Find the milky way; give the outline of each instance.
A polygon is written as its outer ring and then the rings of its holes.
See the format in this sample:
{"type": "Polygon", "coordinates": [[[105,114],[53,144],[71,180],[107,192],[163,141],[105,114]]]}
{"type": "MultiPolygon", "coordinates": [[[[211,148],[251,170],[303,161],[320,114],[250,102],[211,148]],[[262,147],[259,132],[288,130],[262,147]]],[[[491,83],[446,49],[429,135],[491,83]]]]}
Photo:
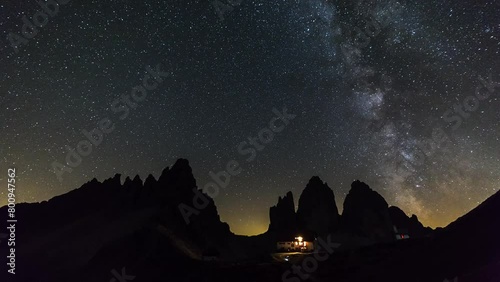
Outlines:
{"type": "Polygon", "coordinates": [[[117,173],[145,178],[150,172],[157,177],[180,156],[189,159],[199,187],[210,181],[210,172],[222,171],[230,159],[240,162],[242,170],[215,199],[221,217],[238,234],[259,234],[267,229],[269,207],[288,191],[293,191],[296,201],[311,176],[318,175],[333,189],[340,208],[353,180],[360,179],[384,196],[388,202],[418,216],[426,225],[443,226],[470,210],[498,190],[500,175],[499,153],[500,123],[499,98],[500,4],[495,1],[329,1],[320,0],[252,1],[231,1],[234,7],[224,1],[88,1],[70,0],[58,10],[35,35],[14,49],[10,40],[15,35],[22,36],[23,16],[30,20],[42,8],[34,1],[28,3],[11,1],[0,4],[0,67],[0,94],[2,133],[0,144],[2,203],[6,204],[6,172],[10,166],[18,169],[17,200],[31,202],[45,200],[78,187],[94,177],[103,180],[117,173]],[[104,118],[112,120],[114,128],[91,153],[59,181],[52,166],[55,161],[64,165],[68,147],[73,148],[104,118]],[[275,110],[284,108],[297,116],[248,162],[237,146],[267,126],[275,110]],[[140,103],[128,103],[122,99],[150,73],[147,68],[159,65],[168,76],[140,103]],[[129,108],[129,114],[123,119],[113,109],[113,102],[129,108]]]}

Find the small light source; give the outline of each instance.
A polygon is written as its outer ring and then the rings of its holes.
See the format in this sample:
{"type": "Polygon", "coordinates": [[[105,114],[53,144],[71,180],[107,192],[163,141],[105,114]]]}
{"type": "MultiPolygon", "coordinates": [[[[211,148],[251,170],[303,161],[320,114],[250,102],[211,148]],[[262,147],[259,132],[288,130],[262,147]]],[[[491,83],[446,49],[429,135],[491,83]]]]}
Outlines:
{"type": "Polygon", "coordinates": [[[294,239],[296,239],[300,242],[304,241],[302,240],[304,239],[300,236],[299,236],[294,239]]]}

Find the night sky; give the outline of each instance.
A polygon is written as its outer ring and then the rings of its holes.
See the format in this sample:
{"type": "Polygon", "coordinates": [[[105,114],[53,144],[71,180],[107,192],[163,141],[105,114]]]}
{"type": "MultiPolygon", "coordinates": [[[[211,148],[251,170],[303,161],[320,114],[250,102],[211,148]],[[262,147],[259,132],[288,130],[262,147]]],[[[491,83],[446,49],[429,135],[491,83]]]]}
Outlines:
{"type": "Polygon", "coordinates": [[[296,201],[310,178],[317,174],[333,189],[340,210],[353,180],[360,179],[384,196],[390,205],[397,205],[409,214],[415,213],[426,226],[444,226],[470,210],[500,189],[500,80],[498,55],[500,50],[500,6],[498,1],[417,1],[233,0],[230,11],[228,2],[188,1],[95,1],[71,0],[66,4],[28,39],[22,39],[23,16],[30,20],[37,11],[44,11],[36,2],[7,0],[0,3],[0,119],[2,131],[0,142],[0,206],[7,203],[7,168],[17,167],[17,202],[38,202],[69,191],[96,177],[101,181],[118,173],[132,176],[139,174],[143,180],[150,172],[157,178],[163,169],[181,157],[189,160],[200,188],[211,180],[209,173],[222,171],[230,160],[236,160],[243,170],[214,198],[221,217],[236,234],[258,234],[267,231],[269,207],[288,191],[293,191],[296,201]],[[53,168],[54,162],[66,165],[67,146],[74,148],[86,138],[82,131],[91,131],[106,117],[115,128],[71,171],[63,173],[60,182],[53,168]],[[242,154],[237,149],[255,148],[248,143],[284,108],[295,117],[265,145],[259,140],[254,154],[242,154]],[[139,102],[131,100],[131,91],[158,67],[163,76],[148,80],[151,84],[162,81],[139,102]]]}

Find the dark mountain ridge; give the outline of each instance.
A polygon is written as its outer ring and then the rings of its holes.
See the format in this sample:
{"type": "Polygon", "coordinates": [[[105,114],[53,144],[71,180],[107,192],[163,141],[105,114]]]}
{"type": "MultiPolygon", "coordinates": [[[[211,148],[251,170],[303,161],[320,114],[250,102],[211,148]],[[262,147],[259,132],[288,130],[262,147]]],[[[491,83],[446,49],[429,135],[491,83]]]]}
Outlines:
{"type": "MultiPolygon", "coordinates": [[[[109,270],[116,269],[119,273],[123,266],[142,281],[158,281],[160,277],[168,277],[170,281],[233,281],[276,281],[290,265],[272,262],[269,253],[275,251],[277,237],[295,236],[299,232],[313,237],[332,235],[334,239],[348,247],[330,257],[318,271],[316,281],[363,281],[369,278],[373,281],[393,281],[383,273],[391,272],[402,275],[412,273],[425,281],[435,281],[453,275],[476,278],[494,271],[495,267],[500,260],[499,223],[500,193],[496,194],[468,214],[441,230],[433,232],[421,224],[416,216],[409,217],[397,207],[389,207],[384,198],[360,181],[354,181],[344,203],[344,213],[339,215],[332,189],[318,177],[311,178],[299,199],[299,206],[296,213],[292,192],[287,193],[270,211],[270,223],[268,232],[252,237],[234,235],[227,224],[221,221],[213,200],[198,189],[188,161],[180,158],[172,167],[164,169],[157,181],[151,174],[143,181],[139,176],[125,178],[123,185],[119,174],[102,182],[93,179],[77,189],[43,202],[17,205],[16,211],[19,221],[16,227],[16,237],[19,243],[16,252],[16,281],[109,281],[112,277],[109,270]],[[202,196],[205,200],[202,208],[187,221],[178,206],[185,204],[193,207],[193,198],[202,196]],[[406,242],[396,242],[394,226],[401,230],[406,229],[413,239],[406,242]],[[371,256],[377,258],[377,272],[361,261],[371,256]],[[208,254],[217,254],[219,263],[215,264],[203,261],[208,254]],[[360,267],[346,280],[342,280],[344,268],[350,273],[351,267],[360,267]],[[374,246],[365,250],[360,246],[374,246]],[[330,264],[337,271],[331,272],[330,264]]],[[[8,207],[1,207],[0,214],[6,216],[8,207]]],[[[2,255],[0,263],[6,265],[6,258],[2,255]]],[[[0,251],[6,253],[6,246],[1,244],[0,251]]]]}
{"type": "Polygon", "coordinates": [[[351,186],[351,190],[345,198],[342,216],[338,213],[333,190],[317,176],[313,176],[308,182],[300,197],[297,213],[294,212],[292,192],[288,192],[284,198],[279,197],[278,204],[270,209],[270,227],[268,232],[274,234],[279,233],[281,238],[286,233],[288,238],[297,233],[313,234],[313,236],[323,236],[334,235],[337,240],[348,242],[344,238],[358,238],[352,242],[356,245],[395,241],[398,231],[404,230],[411,238],[420,238],[432,235],[432,229],[423,226],[415,215],[409,217],[400,209],[394,206],[390,207],[383,197],[364,183],[359,181],[354,181],[351,186]],[[286,221],[286,227],[282,226],[286,221]],[[286,201],[286,206],[282,203],[286,201]]]}

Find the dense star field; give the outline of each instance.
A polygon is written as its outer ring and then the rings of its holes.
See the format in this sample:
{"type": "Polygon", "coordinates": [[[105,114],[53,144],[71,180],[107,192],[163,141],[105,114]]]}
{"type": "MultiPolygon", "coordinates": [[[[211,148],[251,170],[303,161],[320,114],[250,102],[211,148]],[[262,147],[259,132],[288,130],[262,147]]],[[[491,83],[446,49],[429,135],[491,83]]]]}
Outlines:
{"type": "Polygon", "coordinates": [[[17,202],[34,202],[46,200],[76,188],[95,177],[101,181],[118,173],[133,176],[139,174],[143,180],[151,173],[156,177],[179,157],[188,159],[200,188],[213,181],[211,174],[218,174],[236,161],[241,171],[224,183],[215,199],[221,217],[236,234],[257,234],[266,231],[269,223],[268,208],[288,191],[293,191],[296,201],[311,176],[317,175],[333,189],[340,208],[353,180],[361,179],[386,198],[388,202],[418,216],[425,226],[445,226],[499,190],[500,172],[500,77],[499,71],[500,31],[500,6],[498,1],[362,1],[289,0],[177,1],[60,1],[57,12],[54,5],[43,8],[37,1],[9,1],[0,3],[0,95],[2,135],[0,143],[1,206],[7,203],[7,168],[17,168],[17,202]]]}

